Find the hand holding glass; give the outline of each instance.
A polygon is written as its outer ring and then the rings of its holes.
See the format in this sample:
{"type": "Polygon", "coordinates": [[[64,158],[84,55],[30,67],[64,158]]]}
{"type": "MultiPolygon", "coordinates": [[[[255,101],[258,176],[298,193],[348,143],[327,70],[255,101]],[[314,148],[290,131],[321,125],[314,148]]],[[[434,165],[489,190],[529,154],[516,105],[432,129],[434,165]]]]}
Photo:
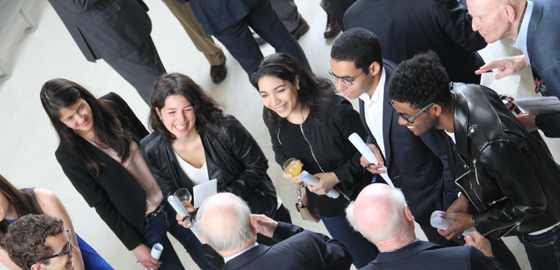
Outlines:
{"type": "Polygon", "coordinates": [[[194,206],[191,204],[192,200],[192,195],[187,188],[181,188],[176,191],[175,190],[174,196],[177,197],[183,206],[190,212],[194,212],[194,206]]]}
{"type": "Polygon", "coordinates": [[[294,177],[299,176],[302,170],[302,165],[300,161],[294,158],[290,158],[284,163],[283,167],[284,171],[294,177]]]}

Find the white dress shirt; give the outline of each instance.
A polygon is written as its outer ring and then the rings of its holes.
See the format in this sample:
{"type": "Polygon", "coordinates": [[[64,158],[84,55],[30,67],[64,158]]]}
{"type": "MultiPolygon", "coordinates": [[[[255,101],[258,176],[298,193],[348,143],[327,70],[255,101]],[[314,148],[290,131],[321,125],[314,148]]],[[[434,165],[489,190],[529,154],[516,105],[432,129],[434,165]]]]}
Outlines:
{"type": "Polygon", "coordinates": [[[381,77],[379,83],[376,88],[374,94],[370,98],[370,95],[366,93],[362,94],[359,98],[364,101],[364,108],[365,120],[372,134],[376,140],[379,148],[383,156],[385,156],[385,150],[383,134],[383,113],[384,91],[386,76],[385,69],[382,69],[381,77]]]}

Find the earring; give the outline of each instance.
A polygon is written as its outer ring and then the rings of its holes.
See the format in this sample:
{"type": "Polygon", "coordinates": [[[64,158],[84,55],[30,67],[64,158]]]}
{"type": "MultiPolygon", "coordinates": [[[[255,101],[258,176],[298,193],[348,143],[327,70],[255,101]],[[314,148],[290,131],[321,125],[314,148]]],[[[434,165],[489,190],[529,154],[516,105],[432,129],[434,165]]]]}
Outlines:
{"type": "Polygon", "coordinates": [[[162,117],[158,118],[161,120],[159,121],[162,121],[162,117]]]}

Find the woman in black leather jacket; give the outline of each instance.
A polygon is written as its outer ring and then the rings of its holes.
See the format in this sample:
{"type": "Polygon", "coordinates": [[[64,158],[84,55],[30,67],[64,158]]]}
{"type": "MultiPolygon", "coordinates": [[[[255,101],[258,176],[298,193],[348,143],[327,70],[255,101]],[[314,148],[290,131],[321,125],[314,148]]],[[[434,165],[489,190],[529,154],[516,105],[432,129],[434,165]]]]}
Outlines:
{"type": "MultiPolygon", "coordinates": [[[[353,257],[355,266],[360,269],[376,257],[377,249],[361,235],[353,230],[346,220],[344,211],[350,199],[354,199],[364,187],[372,182],[373,175],[362,169],[359,160],[361,155],[347,138],[356,131],[363,139],[367,136],[366,131],[362,125],[358,114],[346,99],[335,95],[332,83],[325,79],[312,77],[289,55],[279,53],[265,57],[252,78],[252,84],[259,90],[264,106],[264,119],[270,133],[277,163],[282,166],[287,159],[296,158],[302,162],[306,171],[319,179],[319,183],[314,186],[307,185],[306,190],[309,206],[317,209],[322,220],[331,235],[345,244],[353,257]],[[324,195],[334,188],[342,194],[336,200],[324,195]]],[[[300,183],[299,176],[293,177],[285,172],[284,177],[293,182],[300,183]]]]}
{"type": "MultiPolygon", "coordinates": [[[[217,190],[233,193],[247,201],[253,213],[264,214],[274,219],[291,223],[289,212],[277,198],[274,185],[266,172],[268,168],[268,160],[252,136],[235,117],[223,113],[214,100],[210,97],[189,77],[178,73],[162,75],[156,82],[151,97],[151,112],[149,122],[154,132],[142,140],[141,146],[144,157],[166,198],[180,188],[187,188],[192,194],[194,186],[214,179],[218,180],[217,190]]],[[[177,216],[178,223],[188,226],[189,221],[177,216]]]]}

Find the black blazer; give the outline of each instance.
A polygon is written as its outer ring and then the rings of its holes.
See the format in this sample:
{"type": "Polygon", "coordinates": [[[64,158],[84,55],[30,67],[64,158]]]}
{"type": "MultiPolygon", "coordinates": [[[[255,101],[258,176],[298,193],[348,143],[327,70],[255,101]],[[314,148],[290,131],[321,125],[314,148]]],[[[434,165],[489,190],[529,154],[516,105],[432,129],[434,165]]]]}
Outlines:
{"type": "Polygon", "coordinates": [[[486,42],[478,33],[473,31],[471,25],[471,18],[468,14],[465,6],[457,4],[457,0],[358,0],[346,12],[344,18],[344,28],[349,29],[355,27],[361,27],[369,30],[376,34],[381,43],[383,51],[383,57],[397,63],[407,60],[419,53],[431,50],[437,53],[451,81],[473,83],[480,83],[480,76],[473,73],[485,63],[477,52],[486,46],[486,42]]]}
{"type": "Polygon", "coordinates": [[[430,242],[417,241],[395,251],[386,253],[379,253],[378,257],[361,270],[391,269],[400,270],[420,270],[427,269],[466,270],[470,269],[477,270],[504,269],[508,269],[492,257],[488,257],[474,247],[442,247],[430,242]]]}
{"type": "MultiPolygon", "coordinates": [[[[99,176],[88,170],[76,153],[66,141],[61,141],[55,153],[56,157],[64,172],[76,189],[84,198],[90,207],[94,207],[99,215],[130,251],[141,244],[146,210],[146,193],[122,165],[96,147],[85,141],[88,151],[93,152],[100,162],[104,164],[101,168],[99,176]]],[[[118,119],[122,122],[127,120],[131,126],[130,134],[135,142],[139,144],[141,139],[149,133],[123,99],[115,93],[109,93],[99,99],[112,101],[117,105],[125,119],[118,119]]]]}
{"type": "Polygon", "coordinates": [[[51,4],[65,25],[80,49],[89,62],[100,58],[113,60],[129,54],[134,51],[142,44],[150,38],[152,25],[150,19],[147,14],[148,8],[142,0],[48,0],[51,4]]]}
{"type": "MultiPolygon", "coordinates": [[[[423,226],[430,226],[430,216],[434,210],[446,210],[457,198],[458,189],[449,171],[446,148],[443,131],[433,129],[420,136],[415,136],[406,126],[398,125],[399,116],[392,106],[388,93],[390,80],[396,69],[396,64],[390,61],[384,60],[384,68],[386,75],[384,90],[383,119],[383,136],[385,151],[385,165],[388,169],[388,173],[395,186],[401,188],[418,223],[423,226]]],[[[365,120],[364,103],[360,98],[359,102],[360,112],[360,118],[368,133],[367,143],[377,144],[365,120]]]]}
{"type": "Polygon", "coordinates": [[[242,269],[247,270],[276,269],[274,270],[313,269],[317,270],[326,269],[339,270],[350,269],[352,258],[350,254],[342,243],[335,239],[331,239],[324,235],[305,230],[298,226],[278,221],[278,225],[272,238],[279,242],[272,246],[260,245],[249,250],[228,262],[224,265],[224,270],[242,269]]]}
{"type": "MultiPolygon", "coordinates": [[[[560,98],[560,50],[557,48],[560,43],[560,32],[559,28],[560,22],[560,18],[557,13],[560,9],[560,2],[556,0],[532,0],[533,4],[533,9],[528,28],[527,43],[527,47],[532,73],[535,80],[542,80],[546,86],[548,90],[540,93],[545,96],[555,96],[560,98]]],[[[538,115],[535,120],[538,128],[542,130],[547,137],[560,137],[560,113],[538,115]]]]}

